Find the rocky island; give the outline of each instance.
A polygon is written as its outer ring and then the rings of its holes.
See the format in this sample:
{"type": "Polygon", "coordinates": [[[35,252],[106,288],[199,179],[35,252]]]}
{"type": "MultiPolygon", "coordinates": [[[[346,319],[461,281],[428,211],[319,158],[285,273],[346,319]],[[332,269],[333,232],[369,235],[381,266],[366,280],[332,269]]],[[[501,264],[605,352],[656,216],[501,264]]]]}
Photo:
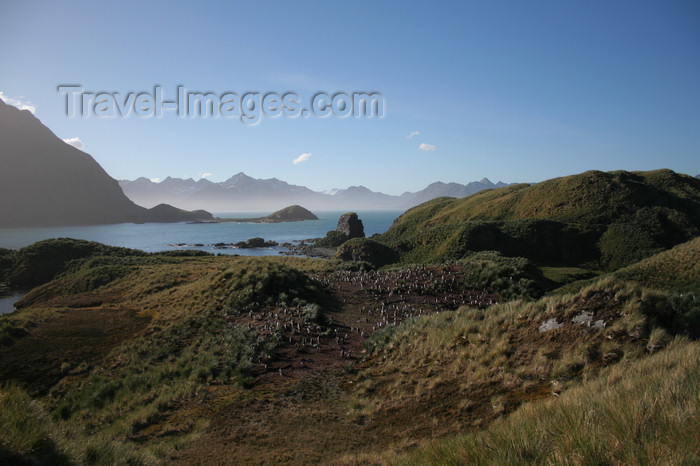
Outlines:
{"type": "Polygon", "coordinates": [[[272,223],[293,222],[309,220],[318,220],[318,217],[313,213],[307,209],[298,205],[293,205],[284,208],[264,217],[250,218],[242,218],[220,219],[215,220],[215,222],[232,222],[265,223],[272,223]]]}

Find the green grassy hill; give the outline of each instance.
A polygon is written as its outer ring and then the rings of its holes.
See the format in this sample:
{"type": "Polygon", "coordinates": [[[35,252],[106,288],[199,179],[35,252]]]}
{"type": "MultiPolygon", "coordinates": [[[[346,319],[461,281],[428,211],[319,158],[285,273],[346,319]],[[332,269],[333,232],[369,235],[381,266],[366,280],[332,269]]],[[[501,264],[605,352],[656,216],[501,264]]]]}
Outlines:
{"type": "Polygon", "coordinates": [[[667,290],[689,291],[693,290],[698,291],[698,282],[700,278],[700,236],[690,241],[626,267],[615,272],[615,276],[625,280],[634,281],[648,287],[667,290]]]}
{"type": "Polygon", "coordinates": [[[395,265],[376,270],[332,260],[285,257],[246,257],[199,255],[183,252],[148,254],[76,240],[48,240],[7,255],[11,270],[40,283],[25,296],[18,311],[0,317],[0,464],[203,464],[207,463],[458,464],[696,464],[699,457],[697,339],[700,335],[700,237],[634,264],[542,298],[535,266],[530,260],[483,251],[441,266],[395,265]]]}
{"type": "Polygon", "coordinates": [[[506,255],[526,257],[543,264],[577,266],[614,270],[700,235],[700,180],[668,170],[644,172],[603,172],[595,171],[549,180],[533,185],[522,184],[481,192],[463,199],[439,198],[411,209],[398,218],[387,232],[381,236],[380,241],[399,250],[404,261],[420,262],[462,258],[468,251],[496,250],[506,255]]]}

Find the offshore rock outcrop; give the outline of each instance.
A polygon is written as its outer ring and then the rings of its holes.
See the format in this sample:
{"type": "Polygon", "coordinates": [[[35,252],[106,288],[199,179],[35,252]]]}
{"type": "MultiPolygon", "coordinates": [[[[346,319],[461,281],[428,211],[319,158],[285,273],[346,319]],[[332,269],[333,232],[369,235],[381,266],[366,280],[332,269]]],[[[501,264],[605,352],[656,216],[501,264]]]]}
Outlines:
{"type": "Polygon", "coordinates": [[[353,212],[349,212],[342,215],[339,219],[337,226],[336,231],[345,235],[347,239],[358,238],[365,238],[363,222],[358,217],[357,213],[353,212]]]}

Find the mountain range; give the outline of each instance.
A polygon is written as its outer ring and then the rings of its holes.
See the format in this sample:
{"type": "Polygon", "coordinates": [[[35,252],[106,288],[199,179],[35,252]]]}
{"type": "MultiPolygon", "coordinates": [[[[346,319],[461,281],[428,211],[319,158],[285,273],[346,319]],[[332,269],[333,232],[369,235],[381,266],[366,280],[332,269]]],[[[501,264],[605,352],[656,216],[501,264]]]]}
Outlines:
{"type": "Polygon", "coordinates": [[[186,209],[202,208],[216,212],[255,211],[275,210],[291,204],[298,204],[313,210],[407,209],[432,199],[445,196],[462,198],[483,190],[508,186],[503,182],[493,183],[486,178],[465,184],[436,182],[417,192],[407,192],[398,196],[372,191],[363,186],[352,186],[345,189],[336,189],[320,192],[314,191],[304,186],[292,185],[275,178],[267,179],[255,179],[241,172],[218,184],[205,179],[194,180],[169,177],[160,182],[154,182],[144,177],[133,180],[122,180],[118,182],[126,195],[136,203],[147,207],[167,203],[186,209]]]}
{"type": "Polygon", "coordinates": [[[407,192],[398,196],[372,191],[362,185],[319,192],[276,179],[255,179],[241,172],[218,184],[205,179],[195,180],[169,177],[158,183],[142,177],[132,181],[124,180],[117,182],[89,155],[62,141],[27,110],[21,110],[0,101],[0,227],[23,227],[102,224],[130,222],[170,222],[213,219],[210,213],[199,209],[221,212],[250,211],[273,211],[292,204],[298,204],[312,210],[407,209],[440,197],[464,198],[484,190],[512,186],[501,182],[493,183],[486,178],[465,184],[436,182],[417,192],[407,192]]]}
{"type": "Polygon", "coordinates": [[[0,227],[28,227],[103,224],[131,222],[165,222],[212,219],[212,215],[205,211],[187,212],[169,205],[156,205],[149,209],[137,205],[126,197],[116,180],[110,177],[91,156],[62,141],[27,110],[20,110],[0,100],[0,227]]]}

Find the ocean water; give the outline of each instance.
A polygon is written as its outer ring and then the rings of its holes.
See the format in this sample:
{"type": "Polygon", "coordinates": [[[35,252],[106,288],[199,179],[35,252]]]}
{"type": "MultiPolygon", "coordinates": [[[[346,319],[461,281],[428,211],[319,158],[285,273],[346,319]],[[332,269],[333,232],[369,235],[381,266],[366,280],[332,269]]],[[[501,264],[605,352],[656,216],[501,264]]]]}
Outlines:
{"type": "Polygon", "coordinates": [[[15,303],[21,299],[25,294],[24,292],[13,292],[8,296],[4,296],[0,297],[0,315],[10,313],[15,311],[15,306],[14,308],[15,303]]]}
{"type": "MultiPolygon", "coordinates": [[[[338,219],[345,211],[320,211],[315,213],[320,219],[298,222],[276,223],[220,223],[206,224],[170,223],[124,224],[73,227],[0,229],[0,248],[17,249],[44,239],[64,237],[94,241],[109,245],[126,247],[151,252],[185,249],[195,249],[215,253],[249,255],[276,255],[283,251],[282,247],[277,247],[254,249],[217,249],[211,245],[218,243],[234,243],[254,237],[261,237],[268,241],[276,241],[280,244],[325,236],[326,232],[336,228],[338,219]],[[193,245],[203,243],[203,247],[183,246],[172,246],[180,244],[193,245]]],[[[358,215],[363,223],[366,236],[386,231],[392,223],[403,211],[357,211],[358,215]]],[[[219,218],[254,218],[269,214],[269,212],[214,213],[219,218]]]]}

